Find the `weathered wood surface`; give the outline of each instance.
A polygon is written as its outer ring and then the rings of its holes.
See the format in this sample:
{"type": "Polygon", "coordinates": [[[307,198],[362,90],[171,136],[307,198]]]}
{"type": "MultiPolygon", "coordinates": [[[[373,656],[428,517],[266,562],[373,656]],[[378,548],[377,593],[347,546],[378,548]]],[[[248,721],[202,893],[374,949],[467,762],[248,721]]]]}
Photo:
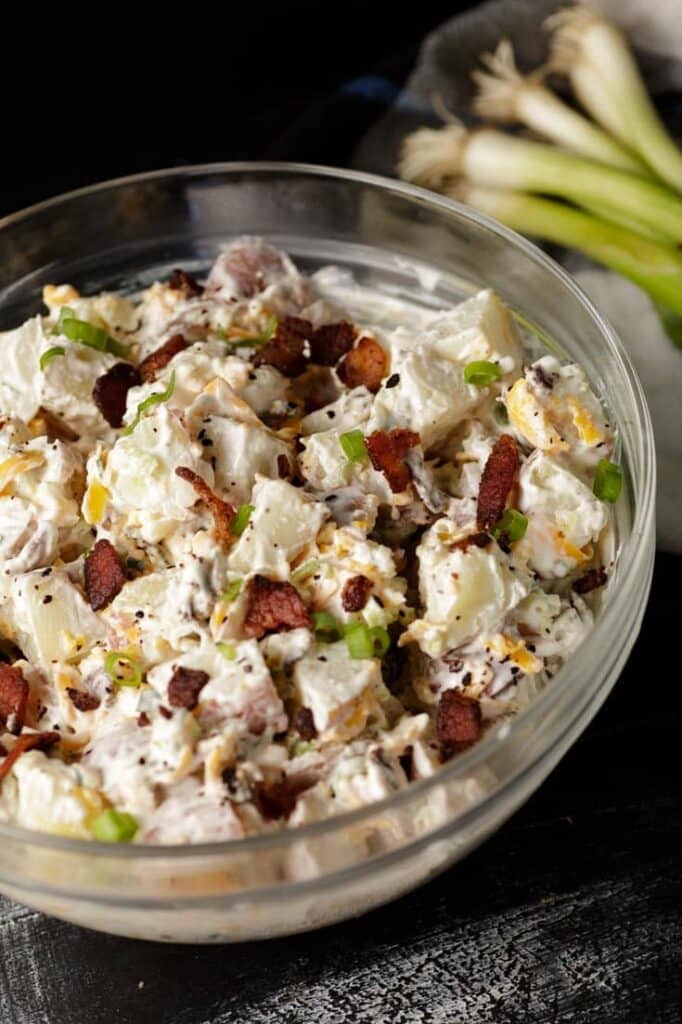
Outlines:
{"type": "Polygon", "coordinates": [[[336,1024],[550,1024],[677,1024],[682,1018],[681,830],[678,775],[680,720],[679,679],[663,656],[657,667],[658,638],[672,635],[679,559],[659,560],[655,589],[644,632],[627,671],[602,712],[543,788],[508,825],[470,858],[424,888],[364,918],[310,935],[234,947],[172,947],[107,937],[49,919],[5,901],[0,904],[0,986],[2,993],[2,1024],[336,1024]]]}

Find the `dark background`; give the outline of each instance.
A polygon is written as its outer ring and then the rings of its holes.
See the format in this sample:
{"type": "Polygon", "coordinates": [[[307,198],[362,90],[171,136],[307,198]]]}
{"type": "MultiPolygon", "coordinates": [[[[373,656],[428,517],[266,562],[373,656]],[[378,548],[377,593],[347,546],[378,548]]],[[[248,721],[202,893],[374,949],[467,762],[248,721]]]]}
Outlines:
{"type": "MultiPolygon", "coordinates": [[[[615,1024],[676,1024],[682,1019],[679,796],[680,684],[677,645],[682,559],[659,555],[646,623],[627,669],[606,705],[557,770],[520,813],[468,860],[412,895],[363,918],[308,936],[235,947],[165,947],[97,935],[4,903],[0,912],[0,1024],[227,1024],[233,1022],[358,1022],[466,1024],[556,1022],[615,1024]]],[[[8,54],[0,72],[3,133],[1,215],[62,191],[123,174],[182,163],[247,158],[296,159],[346,165],[358,138],[404,81],[424,34],[465,4],[365,4],[158,9],[153,17],[121,8],[92,11],[85,21],[64,9],[6,39],[8,54]],[[347,85],[362,75],[385,80],[372,102],[347,85]]]]}

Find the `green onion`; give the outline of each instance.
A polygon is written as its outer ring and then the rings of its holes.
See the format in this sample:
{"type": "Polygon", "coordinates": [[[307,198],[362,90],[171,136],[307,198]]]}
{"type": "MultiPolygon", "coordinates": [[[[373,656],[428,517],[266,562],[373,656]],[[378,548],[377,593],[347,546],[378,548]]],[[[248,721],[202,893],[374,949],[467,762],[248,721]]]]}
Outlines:
{"type": "Polygon", "coordinates": [[[492,536],[498,539],[504,534],[510,543],[518,541],[525,535],[528,525],[528,521],[527,517],[517,510],[512,508],[508,508],[491,530],[492,536]]]}
{"type": "Polygon", "coordinates": [[[136,661],[123,652],[113,651],[105,657],[104,669],[115,684],[127,687],[140,687],[143,681],[143,671],[136,661]]]}
{"type": "Polygon", "coordinates": [[[43,353],[40,358],[39,363],[41,371],[44,371],[49,362],[56,357],[65,355],[65,350],[63,346],[56,345],[50,348],[43,353]]]}
{"type": "Polygon", "coordinates": [[[264,330],[260,335],[231,338],[223,331],[218,331],[220,338],[235,348],[244,347],[256,347],[268,341],[275,335],[278,325],[278,320],[275,315],[271,315],[268,319],[264,330]]]}
{"type": "Polygon", "coordinates": [[[320,562],[316,559],[310,559],[293,571],[290,575],[289,579],[292,584],[296,584],[301,582],[318,571],[320,567],[320,562]]]}
{"type": "Polygon", "coordinates": [[[235,645],[230,643],[217,643],[216,646],[225,659],[229,661],[234,661],[237,656],[237,650],[235,645]]]}
{"type": "Polygon", "coordinates": [[[355,429],[340,435],[339,441],[344,453],[349,461],[359,461],[364,460],[368,455],[363,433],[360,429],[355,429]]]}
{"type": "Polygon", "coordinates": [[[341,629],[336,619],[329,613],[325,611],[314,611],[311,616],[316,637],[323,642],[333,642],[339,639],[341,635],[341,629]]]}
{"type": "Polygon", "coordinates": [[[237,578],[228,585],[222,596],[222,600],[230,602],[235,600],[239,595],[242,589],[243,583],[243,578],[237,578]]]}
{"type": "Polygon", "coordinates": [[[100,351],[110,353],[126,359],[129,355],[129,348],[119,343],[104,330],[76,317],[70,307],[62,307],[54,333],[62,335],[71,340],[100,351]]]}
{"type": "Polygon", "coordinates": [[[311,742],[307,741],[298,741],[294,747],[294,756],[300,756],[304,754],[314,750],[314,746],[311,742]]]}
{"type": "Polygon", "coordinates": [[[464,378],[467,383],[479,387],[487,387],[493,382],[501,377],[501,369],[499,365],[488,361],[482,360],[469,363],[464,369],[464,378]]]}
{"type": "Polygon", "coordinates": [[[230,532],[236,536],[240,536],[244,531],[249,521],[255,506],[248,504],[242,504],[238,509],[230,524],[230,532]]]}
{"type": "Polygon", "coordinates": [[[369,628],[370,636],[372,640],[374,656],[381,658],[387,653],[391,645],[391,639],[389,633],[384,627],[377,626],[369,628]]]}
{"type": "Polygon", "coordinates": [[[104,811],[92,820],[90,824],[90,829],[95,838],[100,841],[114,843],[131,842],[138,830],[138,824],[135,818],[128,813],[111,808],[104,811]]]}
{"type": "Polygon", "coordinates": [[[344,630],[344,638],[350,655],[352,659],[365,659],[375,656],[374,639],[369,627],[363,621],[357,621],[347,625],[344,630]]]}
{"type": "Polygon", "coordinates": [[[509,424],[509,419],[506,407],[501,401],[495,401],[493,407],[493,413],[494,417],[499,424],[504,425],[509,424]]]}
{"type": "Polygon", "coordinates": [[[616,503],[622,489],[623,475],[620,466],[605,459],[600,459],[597,465],[593,489],[594,493],[599,500],[610,503],[616,503]]]}
{"type": "Polygon", "coordinates": [[[682,152],[667,132],[651,101],[627,42],[620,31],[595,11],[579,5],[559,12],[546,22],[554,31],[551,68],[568,73],[575,94],[588,112],[611,133],[636,152],[665,182],[682,192],[682,152]]]}
{"type": "Polygon", "coordinates": [[[169,382],[165,390],[161,392],[156,392],[148,396],[138,405],[137,411],[134,419],[130,425],[125,428],[123,435],[128,436],[134,431],[140,422],[144,413],[156,405],[169,400],[172,396],[175,388],[175,371],[171,371],[169,382]]]}

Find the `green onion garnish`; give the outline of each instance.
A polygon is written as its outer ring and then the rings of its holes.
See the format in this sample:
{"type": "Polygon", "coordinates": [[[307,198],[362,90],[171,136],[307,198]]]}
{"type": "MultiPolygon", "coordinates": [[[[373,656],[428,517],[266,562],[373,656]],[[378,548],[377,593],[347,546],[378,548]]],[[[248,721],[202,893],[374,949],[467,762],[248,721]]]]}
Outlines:
{"type": "Polygon", "coordinates": [[[527,517],[514,508],[508,508],[490,531],[495,539],[498,539],[504,535],[510,543],[516,542],[522,538],[526,532],[528,525],[528,521],[527,517]]]}
{"type": "Polygon", "coordinates": [[[341,446],[345,454],[349,461],[363,461],[367,456],[367,450],[363,434],[361,430],[355,429],[340,435],[339,440],[341,446]]]}
{"type": "Polygon", "coordinates": [[[229,602],[234,601],[239,595],[242,589],[243,583],[243,578],[237,578],[228,585],[222,596],[222,599],[229,602]]]}
{"type": "Polygon", "coordinates": [[[313,611],[312,616],[313,627],[317,638],[323,642],[333,642],[339,639],[341,634],[340,626],[336,620],[329,612],[323,611],[313,611]]]}
{"type": "Polygon", "coordinates": [[[91,821],[90,828],[93,835],[99,841],[112,843],[129,842],[133,839],[138,829],[138,824],[135,818],[128,813],[111,808],[104,811],[91,821]]]}
{"type": "Polygon", "coordinates": [[[234,661],[237,656],[237,650],[235,645],[230,643],[217,643],[216,646],[225,659],[229,661],[234,661]]]}
{"type": "Polygon", "coordinates": [[[501,401],[495,401],[493,407],[493,415],[497,422],[502,425],[506,425],[509,423],[509,419],[506,407],[501,401]]]}
{"type": "Polygon", "coordinates": [[[594,493],[599,500],[610,503],[616,503],[621,491],[623,476],[620,466],[605,459],[600,459],[597,465],[593,489],[594,493]]]}
{"type": "Polygon", "coordinates": [[[320,562],[315,559],[309,559],[290,574],[289,578],[291,583],[296,584],[301,582],[319,570],[320,566],[320,562]]]}
{"type": "Polygon", "coordinates": [[[308,741],[298,741],[294,748],[294,756],[300,756],[311,751],[315,749],[312,743],[308,741]]]}
{"type": "Polygon", "coordinates": [[[39,363],[41,372],[42,370],[43,372],[51,360],[58,356],[62,356],[66,353],[64,347],[57,345],[50,348],[43,353],[40,358],[39,363]]]}
{"type": "Polygon", "coordinates": [[[249,504],[243,504],[238,509],[230,524],[230,532],[236,536],[240,536],[244,531],[250,519],[251,515],[254,510],[254,506],[249,504]]]}
{"type": "Polygon", "coordinates": [[[71,340],[100,351],[110,353],[125,359],[129,356],[129,348],[116,341],[104,330],[76,317],[70,307],[62,307],[54,332],[71,340]]]}
{"type": "Polygon", "coordinates": [[[489,361],[482,360],[469,363],[464,370],[464,378],[466,383],[479,387],[485,387],[501,377],[501,369],[499,365],[489,361]]]}
{"type": "Polygon", "coordinates": [[[123,435],[128,436],[135,430],[142,418],[143,414],[156,405],[166,401],[172,397],[175,386],[175,371],[172,370],[168,385],[164,391],[151,394],[138,405],[137,411],[134,419],[130,425],[125,428],[123,435]]]}
{"type": "Polygon", "coordinates": [[[344,636],[350,657],[354,659],[366,659],[374,656],[374,641],[369,627],[363,622],[357,621],[347,625],[344,630],[344,636]]]}
{"type": "Polygon", "coordinates": [[[370,628],[370,635],[372,639],[374,656],[379,658],[383,658],[390,648],[391,640],[389,633],[384,627],[377,626],[370,628]]]}
{"type": "Polygon", "coordinates": [[[245,347],[255,347],[268,341],[275,335],[278,325],[278,321],[276,316],[272,315],[267,320],[265,329],[261,334],[253,336],[247,336],[239,338],[229,338],[222,329],[217,332],[222,340],[229,344],[234,348],[245,347]]]}
{"type": "Polygon", "coordinates": [[[142,669],[136,661],[123,652],[113,651],[105,657],[104,669],[114,683],[120,686],[133,687],[137,688],[142,684],[143,678],[142,669]]]}

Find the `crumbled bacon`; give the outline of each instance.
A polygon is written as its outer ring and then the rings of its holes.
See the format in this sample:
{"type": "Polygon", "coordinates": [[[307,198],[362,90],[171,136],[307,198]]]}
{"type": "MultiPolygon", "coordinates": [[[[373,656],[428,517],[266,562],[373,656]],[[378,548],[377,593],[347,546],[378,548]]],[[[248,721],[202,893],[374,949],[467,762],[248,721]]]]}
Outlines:
{"type": "Polygon", "coordinates": [[[411,481],[411,471],[405,460],[409,449],[419,445],[420,441],[419,434],[412,431],[400,428],[395,428],[389,431],[375,431],[365,439],[370,459],[375,469],[384,473],[391,489],[395,493],[399,493],[405,490],[411,481]]]}
{"type": "Polygon", "coordinates": [[[472,746],[480,738],[482,717],[480,705],[478,701],[464,695],[454,688],[442,692],[438,706],[436,724],[443,760],[446,760],[472,746]]]}
{"type": "Polygon", "coordinates": [[[313,714],[310,708],[302,706],[295,713],[292,721],[292,725],[304,741],[309,741],[317,737],[318,733],[315,724],[313,714]]]}
{"type": "Polygon", "coordinates": [[[341,598],[344,610],[351,612],[357,612],[362,610],[365,606],[369,597],[372,587],[372,583],[370,579],[362,574],[358,574],[347,580],[342,590],[341,598]]]}
{"type": "Polygon", "coordinates": [[[16,761],[23,753],[33,749],[45,750],[58,741],[60,737],[58,732],[41,732],[37,733],[25,734],[18,737],[12,749],[0,764],[0,781],[6,776],[16,761]]]}
{"type": "Polygon", "coordinates": [[[121,362],[114,365],[104,374],[97,378],[92,393],[93,400],[107,422],[114,428],[119,428],[122,424],[126,408],[127,393],[129,389],[142,383],[139,370],[128,363],[121,362]]]}
{"type": "Polygon", "coordinates": [[[577,593],[583,595],[588,593],[605,585],[608,578],[606,571],[603,567],[596,567],[589,570],[582,576],[573,583],[573,590],[577,593]]]}
{"type": "Polygon", "coordinates": [[[461,550],[465,551],[472,546],[479,548],[483,548],[487,546],[491,543],[491,538],[486,532],[478,532],[467,536],[457,541],[453,542],[450,546],[450,550],[461,550]]]}
{"type": "Polygon", "coordinates": [[[66,692],[73,705],[78,711],[85,712],[96,710],[100,705],[100,699],[94,694],[71,687],[67,687],[66,692]]]}
{"type": "Polygon", "coordinates": [[[507,500],[513,486],[519,462],[518,449],[515,441],[510,435],[504,434],[497,439],[486,462],[480,481],[477,506],[477,526],[480,531],[489,530],[500,518],[504,512],[507,500]]]}
{"type": "Polygon", "coordinates": [[[174,334],[161,346],[146,357],[138,366],[138,371],[141,378],[145,383],[154,382],[159,372],[167,366],[176,354],[188,348],[190,344],[182,334],[174,334]]]}
{"type": "Polygon", "coordinates": [[[356,337],[356,329],[352,324],[346,321],[335,323],[325,324],[315,330],[310,338],[311,360],[315,363],[326,366],[334,366],[352,347],[356,337]]]}
{"type": "Polygon", "coordinates": [[[299,795],[314,785],[316,780],[313,774],[301,773],[295,776],[284,776],[280,781],[256,782],[251,789],[254,802],[261,816],[266,820],[278,820],[284,818],[288,818],[295,808],[299,795]]]}
{"type": "Polygon", "coordinates": [[[181,666],[176,666],[168,685],[168,701],[171,706],[193,710],[197,705],[200,692],[209,680],[209,676],[205,671],[191,669],[181,666]]]}
{"type": "Polygon", "coordinates": [[[306,340],[310,338],[313,330],[310,322],[301,318],[288,316],[279,320],[274,336],[258,349],[254,358],[254,366],[260,366],[266,364],[275,367],[285,376],[291,378],[296,377],[305,371],[308,362],[306,354],[306,340]]]}
{"type": "Polygon", "coordinates": [[[181,269],[174,269],[169,280],[169,286],[171,289],[183,292],[187,298],[197,297],[203,294],[203,288],[192,275],[181,269]]]}
{"type": "Polygon", "coordinates": [[[234,539],[230,531],[230,526],[235,514],[235,510],[232,505],[218,497],[202,477],[188,467],[181,466],[175,469],[175,474],[191,485],[200,500],[207,505],[214,519],[214,528],[215,536],[219,543],[225,544],[234,539]]]}
{"type": "Polygon", "coordinates": [[[127,579],[118,553],[113,545],[106,539],[98,540],[85,560],[84,573],[85,592],[91,608],[96,611],[106,607],[119,593],[127,579]]]}
{"type": "Polygon", "coordinates": [[[298,591],[289,582],[275,581],[258,574],[253,577],[249,585],[248,604],[243,626],[244,636],[260,638],[269,633],[289,630],[301,627],[312,628],[312,619],[298,591]]]}
{"type": "Polygon", "coordinates": [[[0,726],[4,726],[10,733],[17,735],[21,733],[25,720],[29,691],[28,685],[19,667],[0,663],[0,726]]]}
{"type": "Polygon", "coordinates": [[[374,339],[367,337],[362,337],[356,346],[349,351],[340,364],[337,371],[339,377],[348,388],[363,386],[375,394],[380,388],[382,379],[386,374],[388,367],[388,360],[387,355],[379,343],[374,339]]]}
{"type": "Polygon", "coordinates": [[[68,442],[74,442],[79,440],[79,434],[74,430],[58,416],[46,408],[41,406],[36,416],[31,424],[35,428],[37,433],[44,433],[50,442],[57,440],[68,442]]]}

